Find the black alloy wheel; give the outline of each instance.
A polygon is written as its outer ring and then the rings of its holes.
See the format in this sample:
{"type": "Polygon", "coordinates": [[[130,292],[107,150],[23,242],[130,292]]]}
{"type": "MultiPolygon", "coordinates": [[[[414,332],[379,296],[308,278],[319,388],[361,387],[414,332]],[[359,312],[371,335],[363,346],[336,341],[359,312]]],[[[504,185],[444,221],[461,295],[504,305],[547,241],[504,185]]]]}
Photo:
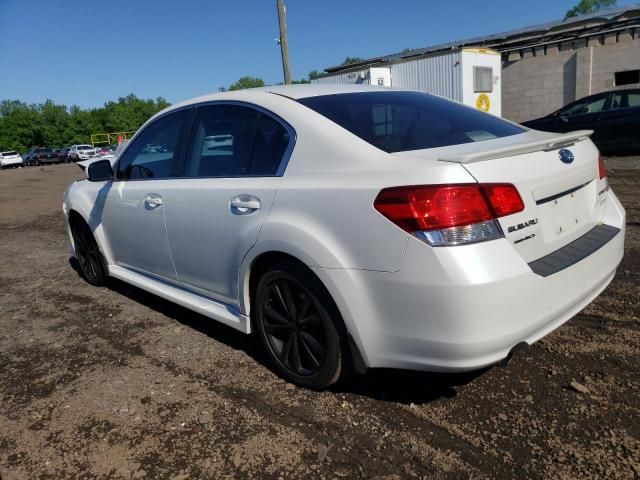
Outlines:
{"type": "Polygon", "coordinates": [[[336,308],[323,286],[314,274],[303,267],[294,263],[284,263],[275,267],[261,278],[256,289],[255,318],[259,334],[269,356],[282,374],[291,382],[309,388],[322,389],[336,382],[342,373],[346,350],[345,345],[346,334],[338,334],[343,331],[336,308]]]}
{"type": "Polygon", "coordinates": [[[106,279],[106,274],[101,253],[90,229],[83,221],[76,219],[71,224],[72,235],[74,242],[76,257],[79,263],[82,275],[89,283],[96,286],[100,286],[104,284],[106,279]]]}

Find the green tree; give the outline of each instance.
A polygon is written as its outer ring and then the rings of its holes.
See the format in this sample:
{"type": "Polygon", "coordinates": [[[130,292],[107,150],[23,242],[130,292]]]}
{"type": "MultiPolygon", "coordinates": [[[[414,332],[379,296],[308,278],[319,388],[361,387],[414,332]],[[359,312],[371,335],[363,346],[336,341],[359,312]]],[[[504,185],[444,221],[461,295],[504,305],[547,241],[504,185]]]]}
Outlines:
{"type": "Polygon", "coordinates": [[[326,76],[326,73],[324,72],[320,72],[314,69],[308,73],[308,79],[311,80],[318,79],[326,76]]]}
{"type": "Polygon", "coordinates": [[[615,6],[618,0],[581,0],[578,4],[566,12],[565,19],[582,15],[593,13],[603,9],[615,6]]]}
{"type": "Polygon", "coordinates": [[[239,79],[234,83],[229,86],[229,90],[231,91],[245,89],[265,86],[265,83],[263,79],[256,77],[244,76],[239,79]]]}
{"type": "Polygon", "coordinates": [[[84,109],[74,105],[69,108],[49,100],[42,103],[29,105],[17,100],[0,100],[0,150],[17,150],[23,152],[31,148],[40,146],[61,147],[77,143],[90,143],[91,134],[125,131],[135,131],[150,117],[170,104],[162,97],[146,100],[139,99],[134,95],[128,95],[117,100],[105,103],[102,108],[84,109]]]}
{"type": "Polygon", "coordinates": [[[366,60],[360,57],[346,57],[344,61],[340,64],[343,65],[348,65],[358,63],[365,61],[366,60]]]}

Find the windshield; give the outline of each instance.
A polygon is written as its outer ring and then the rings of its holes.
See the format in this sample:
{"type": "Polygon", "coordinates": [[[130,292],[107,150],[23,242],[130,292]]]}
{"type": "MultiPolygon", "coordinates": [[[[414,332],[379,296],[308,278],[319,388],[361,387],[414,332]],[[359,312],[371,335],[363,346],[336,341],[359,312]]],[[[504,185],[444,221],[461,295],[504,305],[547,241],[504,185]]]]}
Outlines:
{"type": "Polygon", "coordinates": [[[493,139],[523,133],[524,129],[496,117],[442,98],[419,92],[399,91],[380,91],[339,94],[302,98],[299,102],[326,117],[371,144],[387,152],[397,152],[441,147],[493,139]]]}
{"type": "Polygon", "coordinates": [[[78,148],[78,150],[83,150],[92,149],[94,148],[90,145],[79,145],[78,148]]]}
{"type": "Polygon", "coordinates": [[[14,151],[10,151],[8,152],[3,152],[2,155],[3,157],[7,157],[16,156],[18,155],[18,153],[14,151]]]}
{"type": "Polygon", "coordinates": [[[49,148],[38,148],[37,150],[36,148],[36,153],[50,153],[53,151],[49,148]]]}

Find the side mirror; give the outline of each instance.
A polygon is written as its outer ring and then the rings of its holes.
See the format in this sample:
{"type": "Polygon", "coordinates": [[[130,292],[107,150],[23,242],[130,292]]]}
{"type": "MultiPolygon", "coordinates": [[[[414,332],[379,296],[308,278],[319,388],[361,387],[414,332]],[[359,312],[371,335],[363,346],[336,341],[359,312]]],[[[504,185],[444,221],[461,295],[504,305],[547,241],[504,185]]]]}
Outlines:
{"type": "Polygon", "coordinates": [[[88,180],[94,182],[106,181],[112,179],[113,175],[113,170],[111,164],[109,160],[99,160],[94,162],[93,162],[87,167],[86,171],[86,175],[88,180]]]}

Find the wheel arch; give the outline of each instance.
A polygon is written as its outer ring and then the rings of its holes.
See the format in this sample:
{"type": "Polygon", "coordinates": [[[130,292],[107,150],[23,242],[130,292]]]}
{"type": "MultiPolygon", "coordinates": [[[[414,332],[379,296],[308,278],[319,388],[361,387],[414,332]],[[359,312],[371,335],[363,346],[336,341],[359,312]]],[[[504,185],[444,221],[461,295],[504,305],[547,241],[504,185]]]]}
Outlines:
{"type": "Polygon", "coordinates": [[[77,221],[83,222],[90,230],[97,244],[103,259],[103,265],[108,275],[108,273],[111,256],[111,252],[104,236],[104,231],[100,225],[96,226],[92,226],[88,215],[83,215],[79,209],[71,207],[68,212],[67,216],[68,234],[72,247],[75,253],[75,244],[71,230],[72,222],[77,221]]]}
{"type": "Polygon", "coordinates": [[[255,255],[248,264],[241,278],[240,294],[242,311],[248,316],[251,323],[251,331],[256,331],[253,318],[251,314],[251,304],[254,297],[258,282],[262,275],[275,265],[282,262],[289,261],[301,265],[315,277],[324,288],[339,318],[340,325],[346,335],[351,360],[351,364],[357,373],[365,373],[367,366],[361,351],[361,347],[356,339],[358,335],[346,305],[339,305],[336,297],[332,292],[332,285],[328,284],[327,279],[320,275],[318,269],[311,268],[307,263],[291,253],[279,250],[268,250],[255,255]]]}

